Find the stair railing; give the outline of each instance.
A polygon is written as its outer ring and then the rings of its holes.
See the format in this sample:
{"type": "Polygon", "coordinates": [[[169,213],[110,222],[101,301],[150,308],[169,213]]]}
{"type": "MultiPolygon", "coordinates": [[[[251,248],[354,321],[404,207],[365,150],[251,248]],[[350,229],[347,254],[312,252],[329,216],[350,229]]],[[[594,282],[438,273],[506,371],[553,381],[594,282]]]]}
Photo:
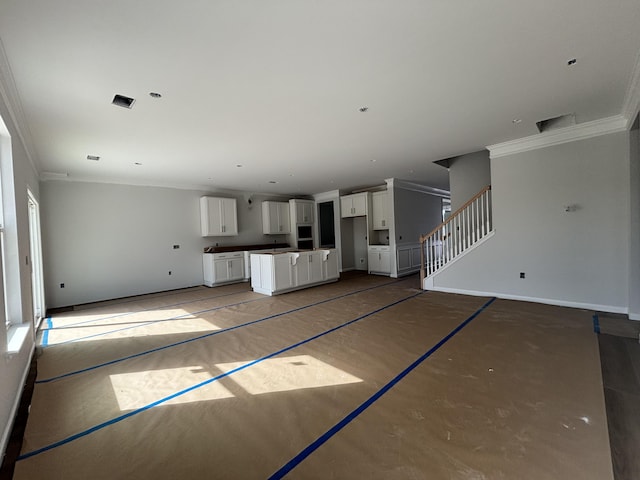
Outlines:
{"type": "Polygon", "coordinates": [[[420,237],[421,249],[421,271],[420,276],[421,288],[424,284],[424,279],[432,275],[472,246],[488,234],[493,231],[493,222],[491,204],[491,185],[484,188],[453,213],[448,219],[428,233],[420,237]]]}

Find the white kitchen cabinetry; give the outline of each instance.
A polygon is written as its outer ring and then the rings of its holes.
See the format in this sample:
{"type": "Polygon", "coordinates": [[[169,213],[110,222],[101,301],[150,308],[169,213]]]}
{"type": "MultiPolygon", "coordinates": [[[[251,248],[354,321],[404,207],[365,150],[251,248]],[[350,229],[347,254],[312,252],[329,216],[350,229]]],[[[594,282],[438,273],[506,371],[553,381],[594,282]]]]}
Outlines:
{"type": "Polygon", "coordinates": [[[232,198],[210,197],[206,196],[200,198],[201,228],[202,236],[232,236],[238,234],[237,213],[236,199],[232,198]]]}
{"type": "Polygon", "coordinates": [[[343,218],[361,216],[367,215],[368,208],[368,195],[367,191],[362,193],[342,196],[340,197],[341,211],[341,217],[343,218]]]}
{"type": "Polygon", "coordinates": [[[391,271],[391,267],[390,246],[368,246],[368,261],[369,273],[389,275],[391,271]]]}
{"type": "Polygon", "coordinates": [[[375,230],[389,230],[389,193],[386,191],[372,192],[372,206],[373,228],[375,230]]]}
{"type": "Polygon", "coordinates": [[[283,202],[264,201],[262,204],[262,209],[263,231],[264,234],[289,234],[291,231],[289,213],[289,203],[283,202]]]}
{"type": "Polygon", "coordinates": [[[294,280],[295,284],[299,286],[321,282],[323,273],[322,258],[322,251],[313,251],[309,252],[294,253],[292,261],[294,280]]]}
{"type": "Polygon", "coordinates": [[[203,254],[203,260],[204,282],[206,286],[213,287],[219,285],[245,281],[244,256],[244,252],[240,251],[239,252],[217,253],[207,253],[203,254]]]}
{"type": "Polygon", "coordinates": [[[280,252],[251,254],[251,286],[255,292],[267,295],[275,295],[334,281],[339,279],[337,256],[335,249],[324,249],[320,250],[292,252],[280,252]]]}
{"type": "MultiPolygon", "coordinates": [[[[295,224],[312,225],[314,221],[314,212],[315,204],[313,201],[294,199],[290,201],[290,205],[292,209],[295,209],[295,224]]],[[[292,214],[293,217],[293,211],[292,214]]]]}

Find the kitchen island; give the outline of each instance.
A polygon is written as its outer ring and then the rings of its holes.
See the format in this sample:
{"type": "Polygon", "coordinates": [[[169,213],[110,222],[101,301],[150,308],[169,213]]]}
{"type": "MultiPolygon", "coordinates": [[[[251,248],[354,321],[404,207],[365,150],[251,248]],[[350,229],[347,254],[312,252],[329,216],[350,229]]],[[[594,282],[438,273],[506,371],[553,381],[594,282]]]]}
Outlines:
{"type": "Polygon", "coordinates": [[[251,284],[253,291],[267,295],[275,295],[339,280],[337,252],[335,249],[316,249],[314,250],[291,250],[287,251],[255,253],[250,255],[251,269],[251,284]]]}

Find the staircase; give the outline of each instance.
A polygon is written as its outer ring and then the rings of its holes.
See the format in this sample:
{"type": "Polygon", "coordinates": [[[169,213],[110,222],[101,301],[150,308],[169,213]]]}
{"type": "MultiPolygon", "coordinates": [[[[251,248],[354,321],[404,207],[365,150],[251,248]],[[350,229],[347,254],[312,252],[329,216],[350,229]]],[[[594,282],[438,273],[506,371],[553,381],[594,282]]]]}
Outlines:
{"type": "Polygon", "coordinates": [[[432,284],[433,275],[474,247],[493,233],[493,223],[491,203],[491,185],[484,188],[457,210],[444,222],[429,233],[420,237],[421,249],[421,288],[425,289],[432,284]]]}

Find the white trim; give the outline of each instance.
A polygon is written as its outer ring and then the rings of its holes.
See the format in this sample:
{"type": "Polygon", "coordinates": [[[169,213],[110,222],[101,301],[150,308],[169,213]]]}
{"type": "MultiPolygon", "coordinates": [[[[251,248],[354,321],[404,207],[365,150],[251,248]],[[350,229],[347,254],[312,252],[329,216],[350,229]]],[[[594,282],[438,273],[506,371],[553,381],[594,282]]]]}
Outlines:
{"type": "Polygon", "coordinates": [[[604,312],[626,314],[628,310],[623,307],[567,301],[556,299],[551,299],[507,294],[491,292],[486,292],[435,286],[429,289],[429,290],[447,293],[451,293],[475,296],[492,297],[496,297],[502,299],[538,303],[566,307],[590,310],[604,312]]]}
{"type": "Polygon", "coordinates": [[[20,98],[4,47],[0,38],[0,95],[3,99],[14,126],[23,145],[30,164],[36,176],[39,175],[40,169],[35,147],[32,139],[32,135],[25,115],[20,98]]]}
{"type": "Polygon", "coordinates": [[[338,199],[339,199],[340,195],[340,191],[338,190],[333,190],[331,191],[323,192],[311,195],[316,202],[321,203],[327,201],[338,199]]]}
{"type": "Polygon", "coordinates": [[[635,321],[640,321],[640,313],[635,313],[629,312],[628,315],[629,319],[635,321]]]}
{"type": "Polygon", "coordinates": [[[590,138],[602,135],[624,131],[628,128],[629,120],[622,115],[615,116],[584,123],[510,141],[492,145],[486,147],[489,151],[492,159],[523,152],[590,138]]]}
{"type": "Polygon", "coordinates": [[[627,119],[629,124],[628,127],[631,127],[640,107],[640,52],[639,50],[635,64],[624,99],[622,114],[627,119]]]}
{"type": "Polygon", "coordinates": [[[27,377],[30,369],[35,349],[35,342],[33,342],[26,366],[25,370],[24,370],[20,384],[20,390],[17,394],[12,407],[9,413],[9,420],[5,426],[5,429],[2,434],[2,438],[0,441],[0,459],[4,457],[10,436],[15,420],[22,396],[27,377]]]}
{"type": "Polygon", "coordinates": [[[428,194],[445,198],[450,198],[450,191],[440,189],[433,187],[428,186],[407,181],[394,178],[386,179],[385,180],[388,190],[394,188],[400,188],[405,190],[428,194]]]}

